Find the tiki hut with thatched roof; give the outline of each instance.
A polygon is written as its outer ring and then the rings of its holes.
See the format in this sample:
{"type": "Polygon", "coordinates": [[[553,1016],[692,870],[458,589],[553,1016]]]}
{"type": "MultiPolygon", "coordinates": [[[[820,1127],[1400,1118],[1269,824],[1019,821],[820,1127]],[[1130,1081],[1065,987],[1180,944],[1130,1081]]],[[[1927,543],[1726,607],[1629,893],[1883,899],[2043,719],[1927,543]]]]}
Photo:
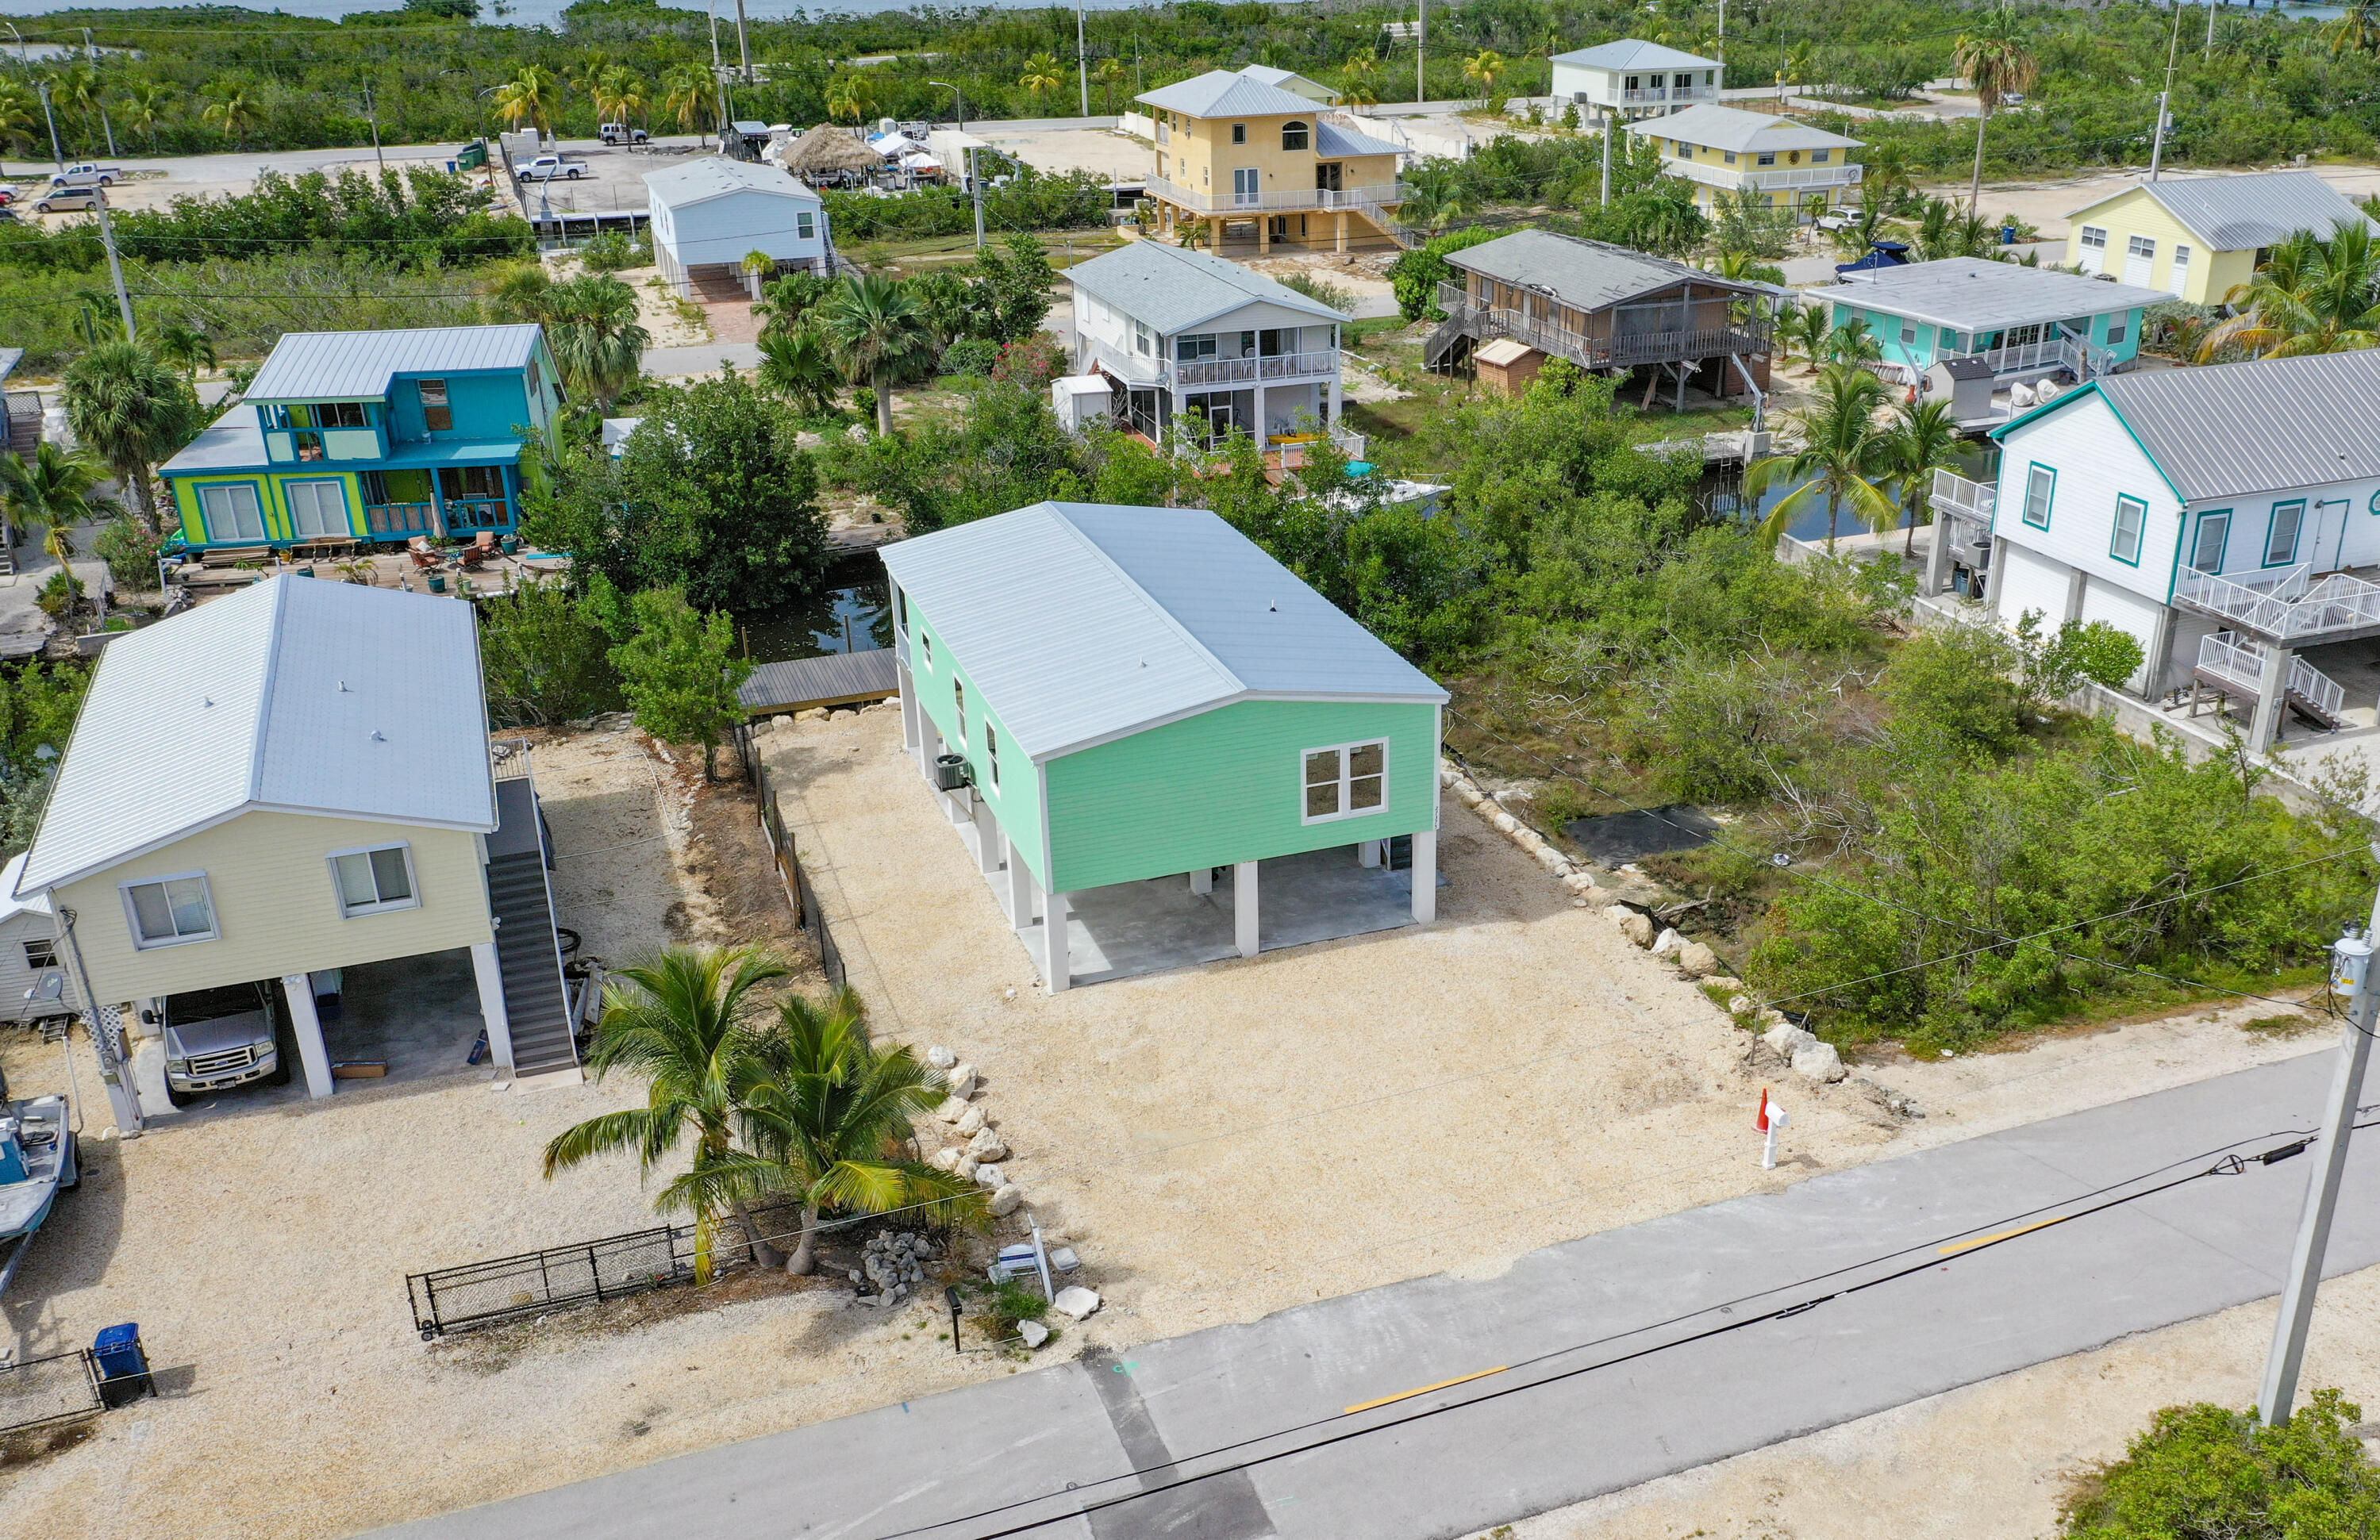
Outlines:
{"type": "Polygon", "coordinates": [[[839,186],[865,180],[886,168],[886,158],[868,143],[858,131],[823,123],[798,136],[783,152],[779,161],[785,170],[817,186],[830,180],[839,186]]]}

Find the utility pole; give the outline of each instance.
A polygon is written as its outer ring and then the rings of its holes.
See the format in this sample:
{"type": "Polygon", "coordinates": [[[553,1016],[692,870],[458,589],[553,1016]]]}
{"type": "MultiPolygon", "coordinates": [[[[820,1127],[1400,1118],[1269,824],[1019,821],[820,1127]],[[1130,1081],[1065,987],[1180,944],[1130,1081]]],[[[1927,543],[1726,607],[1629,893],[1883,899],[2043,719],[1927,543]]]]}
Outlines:
{"type": "Polygon", "coordinates": [[[2169,121],[2168,104],[2177,59],[2180,10],[2177,3],[2169,42],[2168,62],[2164,89],[2157,97],[2157,118],[2153,139],[2152,156],[2148,180],[2154,183],[2160,178],[2162,149],[2169,121]]]}
{"type": "MultiPolygon", "coordinates": [[[[103,103],[100,108],[103,122],[103,127],[110,159],[115,158],[118,152],[112,132],[112,125],[103,103]]],[[[83,28],[86,43],[86,61],[96,67],[96,56],[91,29],[83,28]]]]}
{"type": "Polygon", "coordinates": [[[368,118],[370,125],[376,161],[380,174],[385,178],[386,167],[378,129],[375,96],[370,82],[366,82],[364,89],[364,99],[368,118]]]}
{"type": "Polygon", "coordinates": [[[2216,21],[2219,0],[2208,0],[2209,16],[2208,20],[2205,49],[2202,58],[2211,61],[2212,45],[2215,39],[2216,21]]]}
{"type": "Polygon", "coordinates": [[[982,176],[977,149],[971,147],[966,151],[973,206],[975,247],[978,251],[983,249],[985,242],[985,224],[982,176]]]}
{"type": "Polygon", "coordinates": [[[1088,117],[1087,78],[1085,22],[1083,0],[1077,0],[1077,34],[1078,77],[1080,87],[1080,116],[1088,117]]]}
{"type": "Polygon", "coordinates": [[[1601,174],[1600,205],[1609,205],[1611,195],[1612,163],[1615,146],[1615,116],[1608,110],[1603,115],[1604,136],[1601,174]]]}
{"type": "Polygon", "coordinates": [[[50,85],[47,79],[39,79],[37,84],[53,147],[54,158],[59,171],[63,172],[66,164],[54,115],[50,85]]]}
{"type": "Polygon", "coordinates": [[[2359,1090],[2369,1058],[2376,1017],[2380,1019],[2380,988],[2375,988],[2373,937],[2380,932],[2380,901],[2375,902],[2371,928],[2360,934],[2351,928],[2334,947],[2332,990],[2350,997],[2329,1108],[2320,1137],[2258,1402],[2259,1416],[2266,1426],[2279,1426],[2289,1419],[2301,1365],[2322,1268],[2356,1114],[2359,1090]]]}
{"type": "Polygon", "coordinates": [[[736,20],[742,77],[747,85],[755,84],[756,80],[749,53],[745,0],[736,0],[736,20]]]}

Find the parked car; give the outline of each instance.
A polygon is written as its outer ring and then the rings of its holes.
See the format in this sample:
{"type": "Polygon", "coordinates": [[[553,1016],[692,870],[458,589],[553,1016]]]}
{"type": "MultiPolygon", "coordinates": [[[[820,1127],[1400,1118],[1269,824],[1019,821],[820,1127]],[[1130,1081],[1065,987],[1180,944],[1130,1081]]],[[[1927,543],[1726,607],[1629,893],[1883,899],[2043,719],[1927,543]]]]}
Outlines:
{"type": "Polygon", "coordinates": [[[176,1106],[226,1089],[261,1081],[278,1085],[290,1081],[292,1053],[285,1049],[280,995],[273,984],[254,982],[167,996],[161,1013],[166,1051],[166,1080],[169,1097],[176,1106]]]}
{"type": "Polygon", "coordinates": [[[587,174],[584,164],[564,162],[561,157],[554,155],[541,155],[516,168],[516,174],[522,180],[580,179],[587,174]]]}
{"type": "Polygon", "coordinates": [[[112,186],[126,175],[120,167],[108,166],[94,163],[79,163],[51,176],[49,184],[54,188],[85,188],[112,186]]]}
{"type": "Polygon", "coordinates": [[[649,134],[647,130],[618,123],[606,123],[600,126],[600,138],[605,145],[636,145],[649,142],[649,134]]]}
{"type": "Polygon", "coordinates": [[[101,195],[95,187],[55,188],[35,200],[30,206],[37,214],[90,210],[97,207],[101,195]]]}
{"type": "Polygon", "coordinates": [[[0,185],[0,208],[4,208],[16,200],[17,195],[14,188],[4,185],[0,185]]]}

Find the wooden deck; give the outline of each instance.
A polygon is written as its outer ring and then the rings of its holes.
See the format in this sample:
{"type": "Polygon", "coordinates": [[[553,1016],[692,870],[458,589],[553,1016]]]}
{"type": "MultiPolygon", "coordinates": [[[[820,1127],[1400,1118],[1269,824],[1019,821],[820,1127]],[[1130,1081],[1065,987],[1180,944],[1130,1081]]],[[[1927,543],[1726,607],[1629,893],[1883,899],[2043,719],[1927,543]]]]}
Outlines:
{"type": "Polygon", "coordinates": [[[748,715],[758,717],[810,709],[881,700],[899,693],[895,651],[890,648],[759,664],[739,689],[739,700],[748,715]]]}

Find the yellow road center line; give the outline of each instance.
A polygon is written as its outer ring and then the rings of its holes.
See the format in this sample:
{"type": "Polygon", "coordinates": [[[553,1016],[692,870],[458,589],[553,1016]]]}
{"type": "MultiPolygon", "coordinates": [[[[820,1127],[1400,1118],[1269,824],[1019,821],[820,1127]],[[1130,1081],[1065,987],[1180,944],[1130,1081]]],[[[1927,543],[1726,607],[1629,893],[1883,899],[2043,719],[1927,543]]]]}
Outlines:
{"type": "Polygon", "coordinates": [[[1971,1239],[1937,1248],[1937,1255],[1946,1255],[2031,1232],[2063,1221],[2066,1216],[2058,1216],[2012,1230],[1971,1239]]]}
{"type": "Polygon", "coordinates": [[[1371,1401],[1345,1407],[1342,1414],[1353,1414],[1420,1396],[1437,1390],[1507,1372],[1508,1366],[1498,1366],[1371,1401]]]}

